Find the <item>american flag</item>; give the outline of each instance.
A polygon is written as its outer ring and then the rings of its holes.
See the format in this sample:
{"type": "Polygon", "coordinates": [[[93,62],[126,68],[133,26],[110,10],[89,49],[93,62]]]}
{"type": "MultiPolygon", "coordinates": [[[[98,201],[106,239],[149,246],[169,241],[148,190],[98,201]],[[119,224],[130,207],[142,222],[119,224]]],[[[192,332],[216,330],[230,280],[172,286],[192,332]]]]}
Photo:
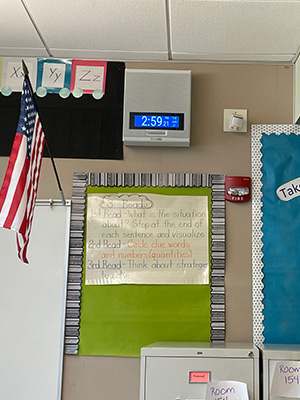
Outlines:
{"type": "Polygon", "coordinates": [[[17,232],[16,233],[18,256],[23,262],[28,263],[27,256],[27,249],[30,235],[37,192],[45,138],[41,123],[35,105],[28,76],[25,74],[22,91],[20,115],[16,133],[8,165],[0,193],[0,226],[17,232]]]}

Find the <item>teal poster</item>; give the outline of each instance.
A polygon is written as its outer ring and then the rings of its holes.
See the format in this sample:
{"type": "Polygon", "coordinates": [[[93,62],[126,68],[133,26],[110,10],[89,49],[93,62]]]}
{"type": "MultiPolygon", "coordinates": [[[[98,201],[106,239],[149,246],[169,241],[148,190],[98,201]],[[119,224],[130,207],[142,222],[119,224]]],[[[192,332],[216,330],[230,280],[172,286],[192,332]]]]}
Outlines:
{"type": "Polygon", "coordinates": [[[299,304],[300,282],[300,130],[298,126],[287,125],[275,126],[258,126],[252,129],[253,173],[253,232],[254,238],[253,251],[254,314],[254,338],[256,342],[287,344],[300,343],[300,309],[299,304]],[[260,312],[255,308],[257,301],[257,286],[260,286],[261,306],[260,323],[256,318],[260,312]],[[256,264],[258,252],[257,245],[260,241],[260,265],[256,264]],[[257,272],[260,272],[260,278],[261,282],[257,282],[257,272]],[[257,328],[260,328],[261,332],[256,332],[257,328]]]}

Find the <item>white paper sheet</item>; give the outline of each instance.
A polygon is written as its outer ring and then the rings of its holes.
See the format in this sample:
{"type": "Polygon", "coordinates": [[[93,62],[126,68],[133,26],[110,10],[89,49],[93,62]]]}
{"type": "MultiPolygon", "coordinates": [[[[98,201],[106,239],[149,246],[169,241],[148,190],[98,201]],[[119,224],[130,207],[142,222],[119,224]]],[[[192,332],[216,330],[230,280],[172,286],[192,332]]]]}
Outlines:
{"type": "Polygon", "coordinates": [[[160,195],[147,193],[139,194],[117,194],[89,194],[87,204],[86,272],[86,284],[120,284],[124,283],[143,284],[209,284],[209,240],[208,217],[208,196],[180,196],[160,195]]]}
{"type": "Polygon", "coordinates": [[[248,394],[247,387],[246,383],[237,381],[217,381],[209,383],[207,386],[206,400],[249,400],[248,394]]]}
{"type": "Polygon", "coordinates": [[[294,361],[281,361],[276,363],[275,369],[271,386],[271,396],[277,396],[285,397],[300,398],[300,362],[294,361]]]}

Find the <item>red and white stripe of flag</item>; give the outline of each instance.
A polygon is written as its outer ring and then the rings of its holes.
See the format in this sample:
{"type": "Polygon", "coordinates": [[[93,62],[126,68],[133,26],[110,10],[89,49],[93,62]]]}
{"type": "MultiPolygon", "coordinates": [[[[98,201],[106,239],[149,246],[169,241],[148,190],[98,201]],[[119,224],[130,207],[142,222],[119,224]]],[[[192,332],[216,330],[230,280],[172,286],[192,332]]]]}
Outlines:
{"type": "Polygon", "coordinates": [[[17,239],[18,255],[21,260],[28,264],[27,255],[27,248],[32,225],[32,221],[37,193],[44,144],[45,138],[39,118],[38,113],[36,116],[32,141],[31,157],[28,160],[27,153],[27,139],[25,135],[16,132],[16,134],[9,162],[0,193],[0,226],[17,232],[17,239]]]}

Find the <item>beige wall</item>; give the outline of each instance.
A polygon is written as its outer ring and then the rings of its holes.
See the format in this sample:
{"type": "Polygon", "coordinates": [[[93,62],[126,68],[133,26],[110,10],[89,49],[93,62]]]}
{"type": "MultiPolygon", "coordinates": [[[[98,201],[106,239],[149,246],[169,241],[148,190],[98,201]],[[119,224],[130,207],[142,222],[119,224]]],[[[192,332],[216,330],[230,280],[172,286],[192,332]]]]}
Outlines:
{"type": "MultiPolygon", "coordinates": [[[[56,164],[66,198],[71,198],[73,171],[91,172],[174,172],[219,173],[230,175],[251,175],[251,149],[250,124],[281,124],[293,122],[293,100],[292,80],[293,72],[291,66],[210,64],[147,63],[127,63],[126,68],[187,69],[192,70],[192,111],[191,148],[124,148],[124,161],[90,160],[56,160],[56,164]],[[224,108],[248,109],[248,132],[244,134],[222,132],[224,108]]],[[[252,342],[251,251],[251,202],[243,204],[235,204],[226,202],[226,341],[235,342],[252,342]]],[[[138,400],[139,380],[139,358],[65,356],[64,361],[63,390],[63,400],[138,400]]],[[[53,173],[49,160],[44,158],[42,168],[38,198],[59,198],[53,173]]],[[[0,177],[2,181],[8,159],[0,157],[0,177]]]]}

